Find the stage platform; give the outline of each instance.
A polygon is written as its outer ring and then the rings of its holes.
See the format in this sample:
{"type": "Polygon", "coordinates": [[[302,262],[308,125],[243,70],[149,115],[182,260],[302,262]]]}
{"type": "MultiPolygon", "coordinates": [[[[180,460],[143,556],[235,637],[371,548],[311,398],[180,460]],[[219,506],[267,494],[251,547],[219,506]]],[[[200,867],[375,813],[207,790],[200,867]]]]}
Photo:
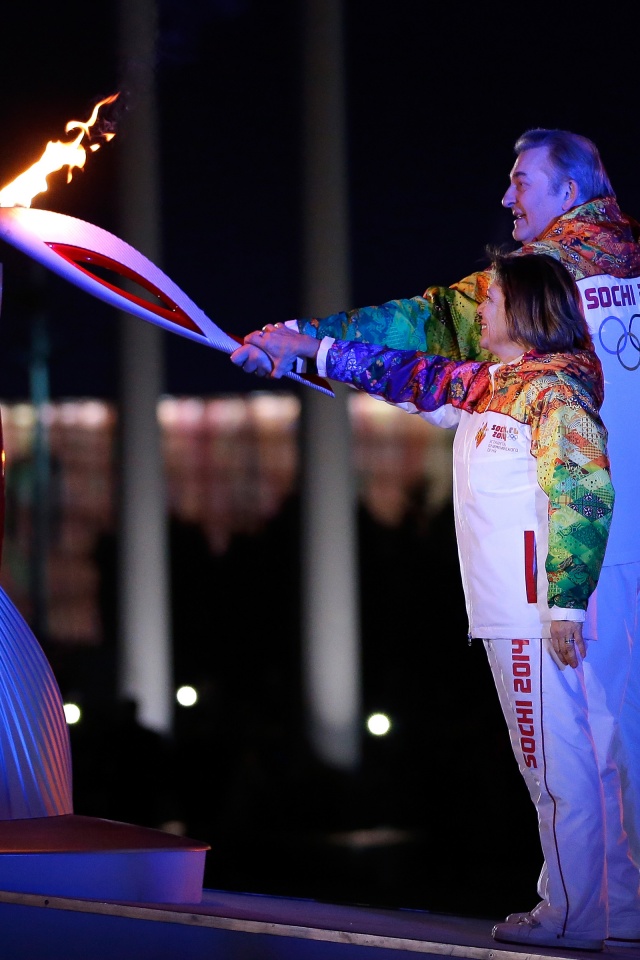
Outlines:
{"type": "MultiPolygon", "coordinates": [[[[0,960],[249,960],[397,960],[411,956],[464,958],[470,960],[534,960],[538,957],[579,958],[589,956],[582,951],[528,950],[497,944],[490,936],[496,918],[472,918],[437,914],[414,909],[393,909],[203,888],[204,863],[209,844],[138,825],[73,815],[0,822],[0,960]]],[[[640,960],[640,950],[608,949],[620,960],[640,960]]]]}
{"type": "MultiPolygon", "coordinates": [[[[426,912],[382,909],[205,889],[199,903],[177,905],[89,900],[0,891],[1,956],[17,960],[179,960],[388,960],[413,957],[454,957],[481,960],[535,960],[545,958],[587,958],[599,955],[582,951],[531,950],[497,944],[490,936],[493,920],[437,915],[426,912]]],[[[640,949],[606,947],[603,956],[623,960],[640,960],[640,949]]]]}

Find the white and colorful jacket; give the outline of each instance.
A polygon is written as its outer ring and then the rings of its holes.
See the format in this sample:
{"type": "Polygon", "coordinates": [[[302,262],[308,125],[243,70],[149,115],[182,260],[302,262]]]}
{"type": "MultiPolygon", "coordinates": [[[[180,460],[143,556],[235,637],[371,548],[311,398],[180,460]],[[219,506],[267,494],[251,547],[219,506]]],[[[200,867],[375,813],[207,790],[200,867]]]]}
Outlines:
{"type": "Polygon", "coordinates": [[[588,600],[597,583],[607,543],[614,501],[607,451],[607,433],[598,413],[604,396],[600,361],[592,351],[546,355],[530,352],[510,363],[459,361],[413,351],[392,351],[378,346],[326,338],[318,355],[319,372],[448,427],[458,423],[453,447],[455,519],[470,635],[487,639],[549,637],[551,619],[583,620],[588,600]]]}

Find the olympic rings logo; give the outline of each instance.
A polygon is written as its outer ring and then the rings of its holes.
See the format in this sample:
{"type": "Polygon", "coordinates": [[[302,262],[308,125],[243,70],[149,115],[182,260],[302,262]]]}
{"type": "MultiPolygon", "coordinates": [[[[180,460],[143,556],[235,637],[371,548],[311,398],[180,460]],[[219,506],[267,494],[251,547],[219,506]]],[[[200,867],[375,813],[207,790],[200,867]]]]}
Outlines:
{"type": "Polygon", "coordinates": [[[600,343],[605,351],[612,355],[616,355],[622,367],[627,370],[634,371],[640,367],[640,336],[632,330],[634,320],[640,320],[640,314],[636,313],[630,317],[628,330],[620,318],[614,315],[609,315],[601,322],[598,334],[600,343]],[[626,350],[628,345],[637,355],[637,361],[632,365],[625,361],[622,355],[626,350]]]}

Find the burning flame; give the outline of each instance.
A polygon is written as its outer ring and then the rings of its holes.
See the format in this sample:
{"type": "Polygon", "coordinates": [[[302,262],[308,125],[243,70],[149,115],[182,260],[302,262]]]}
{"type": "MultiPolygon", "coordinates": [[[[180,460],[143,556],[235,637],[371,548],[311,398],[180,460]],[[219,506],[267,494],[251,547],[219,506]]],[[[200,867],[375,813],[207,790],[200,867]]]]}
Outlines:
{"type": "MultiPolygon", "coordinates": [[[[96,123],[100,108],[115,101],[120,94],[116,93],[98,102],[87,121],[71,120],[66,124],[65,134],[75,130],[79,131],[74,140],[68,142],[49,141],[40,159],[0,191],[0,207],[22,206],[29,207],[36,196],[48,189],[47,176],[67,166],[67,184],[71,181],[74,168],[83,168],[86,160],[86,151],[82,143],[84,138],[91,139],[91,127],[96,123]]],[[[115,136],[114,132],[101,131],[99,135],[103,141],[107,142],[115,136]]],[[[93,153],[100,148],[100,143],[89,144],[89,148],[93,153]]]]}

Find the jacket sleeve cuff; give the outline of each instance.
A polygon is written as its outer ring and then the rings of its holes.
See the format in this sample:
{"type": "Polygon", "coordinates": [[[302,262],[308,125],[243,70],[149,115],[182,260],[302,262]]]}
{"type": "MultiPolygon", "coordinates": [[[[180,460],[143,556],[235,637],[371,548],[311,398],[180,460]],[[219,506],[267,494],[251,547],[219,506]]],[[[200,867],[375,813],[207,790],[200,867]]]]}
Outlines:
{"type": "MultiPolygon", "coordinates": [[[[336,338],[323,338],[320,345],[316,359],[315,364],[318,375],[322,377],[326,377],[326,354],[336,338]]],[[[308,372],[309,361],[306,358],[297,357],[296,362],[295,372],[299,374],[308,372]]],[[[299,332],[297,319],[285,321],[284,326],[297,332],[299,332]]]]}
{"type": "Polygon", "coordinates": [[[584,622],[586,614],[586,611],[582,609],[564,608],[554,606],[550,608],[550,615],[552,621],[564,620],[576,622],[584,622]]]}
{"type": "Polygon", "coordinates": [[[335,341],[335,338],[325,337],[321,340],[316,359],[316,363],[318,375],[324,378],[327,376],[326,367],[327,355],[329,350],[335,341]]]}

